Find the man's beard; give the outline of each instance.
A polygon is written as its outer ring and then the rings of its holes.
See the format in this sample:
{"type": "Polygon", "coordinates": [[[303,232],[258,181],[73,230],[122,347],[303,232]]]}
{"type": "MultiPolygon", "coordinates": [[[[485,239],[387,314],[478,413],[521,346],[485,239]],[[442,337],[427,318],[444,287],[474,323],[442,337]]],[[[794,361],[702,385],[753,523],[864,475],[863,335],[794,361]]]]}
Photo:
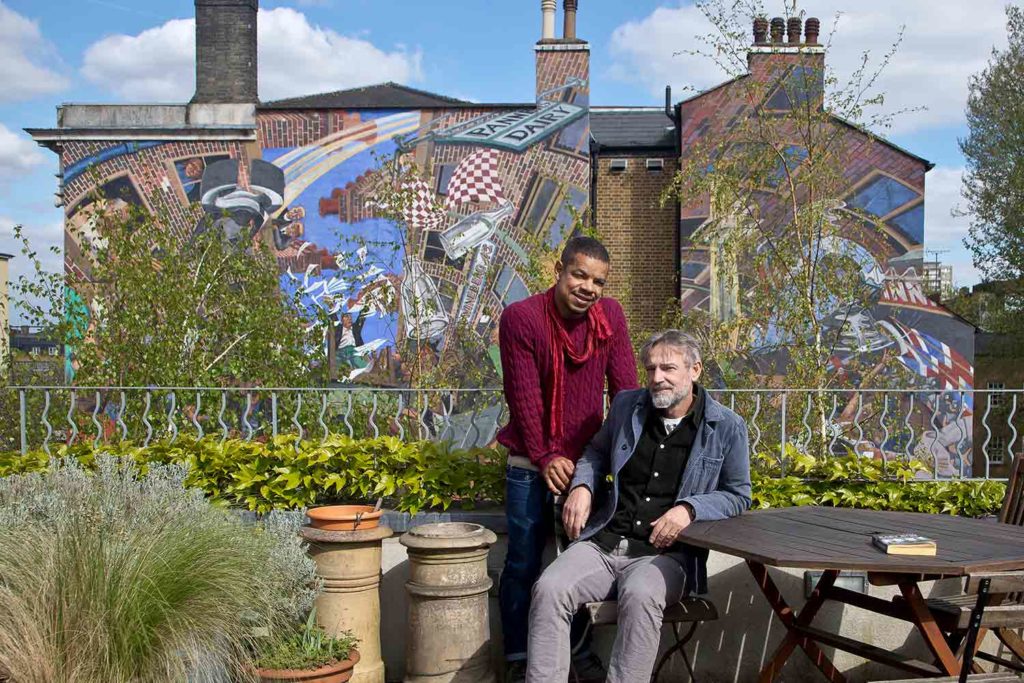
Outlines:
{"type": "Polygon", "coordinates": [[[652,401],[655,408],[662,410],[668,409],[677,405],[689,396],[691,392],[681,389],[673,392],[664,390],[651,392],[652,401]]]}

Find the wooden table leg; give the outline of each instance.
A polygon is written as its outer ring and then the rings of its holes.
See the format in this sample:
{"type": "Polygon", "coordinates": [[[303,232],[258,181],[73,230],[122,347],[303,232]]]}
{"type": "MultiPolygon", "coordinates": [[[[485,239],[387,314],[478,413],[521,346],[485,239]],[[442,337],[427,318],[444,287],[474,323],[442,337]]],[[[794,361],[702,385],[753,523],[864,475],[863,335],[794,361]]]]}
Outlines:
{"type": "Polygon", "coordinates": [[[834,570],[825,571],[811,595],[798,615],[787,604],[777,586],[771,578],[765,565],[748,560],[747,563],[750,570],[773,610],[787,630],[787,634],[759,675],[759,683],[771,683],[780,673],[783,666],[798,644],[831,683],[845,683],[845,679],[831,661],[811,639],[795,632],[794,627],[810,625],[825,600],[825,593],[832,587],[839,572],[834,570]]]}
{"type": "Polygon", "coordinates": [[[946,674],[953,676],[960,674],[960,663],[939,627],[915,581],[901,581],[898,585],[913,617],[912,621],[920,632],[930,650],[935,657],[936,663],[946,674]]]}

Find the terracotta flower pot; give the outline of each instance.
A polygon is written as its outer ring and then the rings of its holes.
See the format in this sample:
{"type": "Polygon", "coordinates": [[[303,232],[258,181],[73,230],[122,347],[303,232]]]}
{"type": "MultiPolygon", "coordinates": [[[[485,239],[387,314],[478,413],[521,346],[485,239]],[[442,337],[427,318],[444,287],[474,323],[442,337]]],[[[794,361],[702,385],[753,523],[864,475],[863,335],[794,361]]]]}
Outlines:
{"type": "Polygon", "coordinates": [[[257,669],[259,680],[263,683],[344,683],[351,678],[355,664],[359,661],[359,652],[353,649],[348,659],[333,663],[317,669],[257,669]]]}
{"type": "Polygon", "coordinates": [[[336,505],[311,508],[307,512],[312,527],[332,531],[350,531],[377,528],[383,510],[374,511],[374,507],[369,505],[336,505]]]}

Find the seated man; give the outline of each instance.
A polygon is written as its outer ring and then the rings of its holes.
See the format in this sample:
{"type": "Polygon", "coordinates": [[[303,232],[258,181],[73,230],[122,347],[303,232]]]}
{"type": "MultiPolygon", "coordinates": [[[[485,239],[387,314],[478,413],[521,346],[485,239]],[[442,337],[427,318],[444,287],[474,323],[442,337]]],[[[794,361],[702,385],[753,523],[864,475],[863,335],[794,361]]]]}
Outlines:
{"type": "Polygon", "coordinates": [[[747,427],[741,418],[708,395],[697,382],[702,370],[700,350],[695,338],[676,329],[651,336],[640,352],[648,377],[647,389],[620,392],[614,399],[607,419],[578,462],[563,513],[564,526],[570,539],[577,539],[544,572],[534,588],[529,621],[527,683],[566,682],[570,663],[569,626],[573,614],[585,603],[617,597],[619,622],[608,670],[608,683],[632,683],[649,680],[658,650],[664,609],[690,592],[706,593],[706,551],[680,543],[679,535],[692,521],[722,519],[741,514],[751,503],[747,427]]]}

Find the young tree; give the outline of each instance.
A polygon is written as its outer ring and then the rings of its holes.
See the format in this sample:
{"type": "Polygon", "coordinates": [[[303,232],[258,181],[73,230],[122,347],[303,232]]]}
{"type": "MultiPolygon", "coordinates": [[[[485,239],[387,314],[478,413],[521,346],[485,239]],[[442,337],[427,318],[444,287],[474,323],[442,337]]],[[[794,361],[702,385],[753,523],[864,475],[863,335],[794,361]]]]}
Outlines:
{"type": "MultiPolygon", "coordinates": [[[[960,141],[960,148],[967,162],[962,193],[968,204],[971,223],[969,234],[964,243],[971,250],[975,265],[988,280],[1007,281],[1006,297],[1017,297],[1018,305],[1024,294],[1024,8],[1011,5],[1006,7],[1008,42],[1006,50],[993,50],[990,61],[984,70],[971,78],[966,112],[969,135],[960,141]]],[[[999,318],[1004,329],[1021,328],[1020,315],[999,318]]]]}
{"type": "MultiPolygon", "coordinates": [[[[717,31],[704,39],[706,47],[693,53],[715,61],[732,81],[728,84],[743,107],[717,117],[698,143],[685,149],[681,168],[665,198],[677,198],[686,213],[691,207],[710,206],[710,216],[691,237],[693,247],[707,251],[712,265],[711,310],[686,313],[688,327],[706,330],[709,354],[730,386],[829,388],[878,385],[885,375],[881,370],[897,361],[893,348],[868,354],[875,331],[875,307],[884,283],[885,258],[867,246],[881,242],[878,228],[866,213],[841,202],[849,187],[848,162],[859,146],[877,144],[871,131],[885,127],[892,116],[876,113],[883,96],[872,92],[878,75],[894,54],[895,47],[871,70],[866,58],[845,84],[825,65],[823,53],[832,42],[830,33],[822,46],[797,50],[782,42],[776,56],[769,45],[749,63],[749,26],[756,19],[768,28],[758,3],[715,0],[698,5],[717,31]]],[[[798,16],[795,6],[787,2],[787,16],[798,16]]]]}
{"type": "Polygon", "coordinates": [[[79,385],[154,386],[304,386],[316,383],[321,344],[316,340],[322,329],[281,292],[275,260],[258,240],[232,240],[209,219],[188,239],[166,229],[158,209],[155,214],[99,196],[86,209],[89,218],[75,229],[83,259],[67,272],[51,273],[44,271],[30,243],[19,231],[25,256],[36,264],[34,276],[24,277],[12,287],[27,322],[41,326],[47,336],[68,345],[70,352],[69,382],[79,385]]]}

